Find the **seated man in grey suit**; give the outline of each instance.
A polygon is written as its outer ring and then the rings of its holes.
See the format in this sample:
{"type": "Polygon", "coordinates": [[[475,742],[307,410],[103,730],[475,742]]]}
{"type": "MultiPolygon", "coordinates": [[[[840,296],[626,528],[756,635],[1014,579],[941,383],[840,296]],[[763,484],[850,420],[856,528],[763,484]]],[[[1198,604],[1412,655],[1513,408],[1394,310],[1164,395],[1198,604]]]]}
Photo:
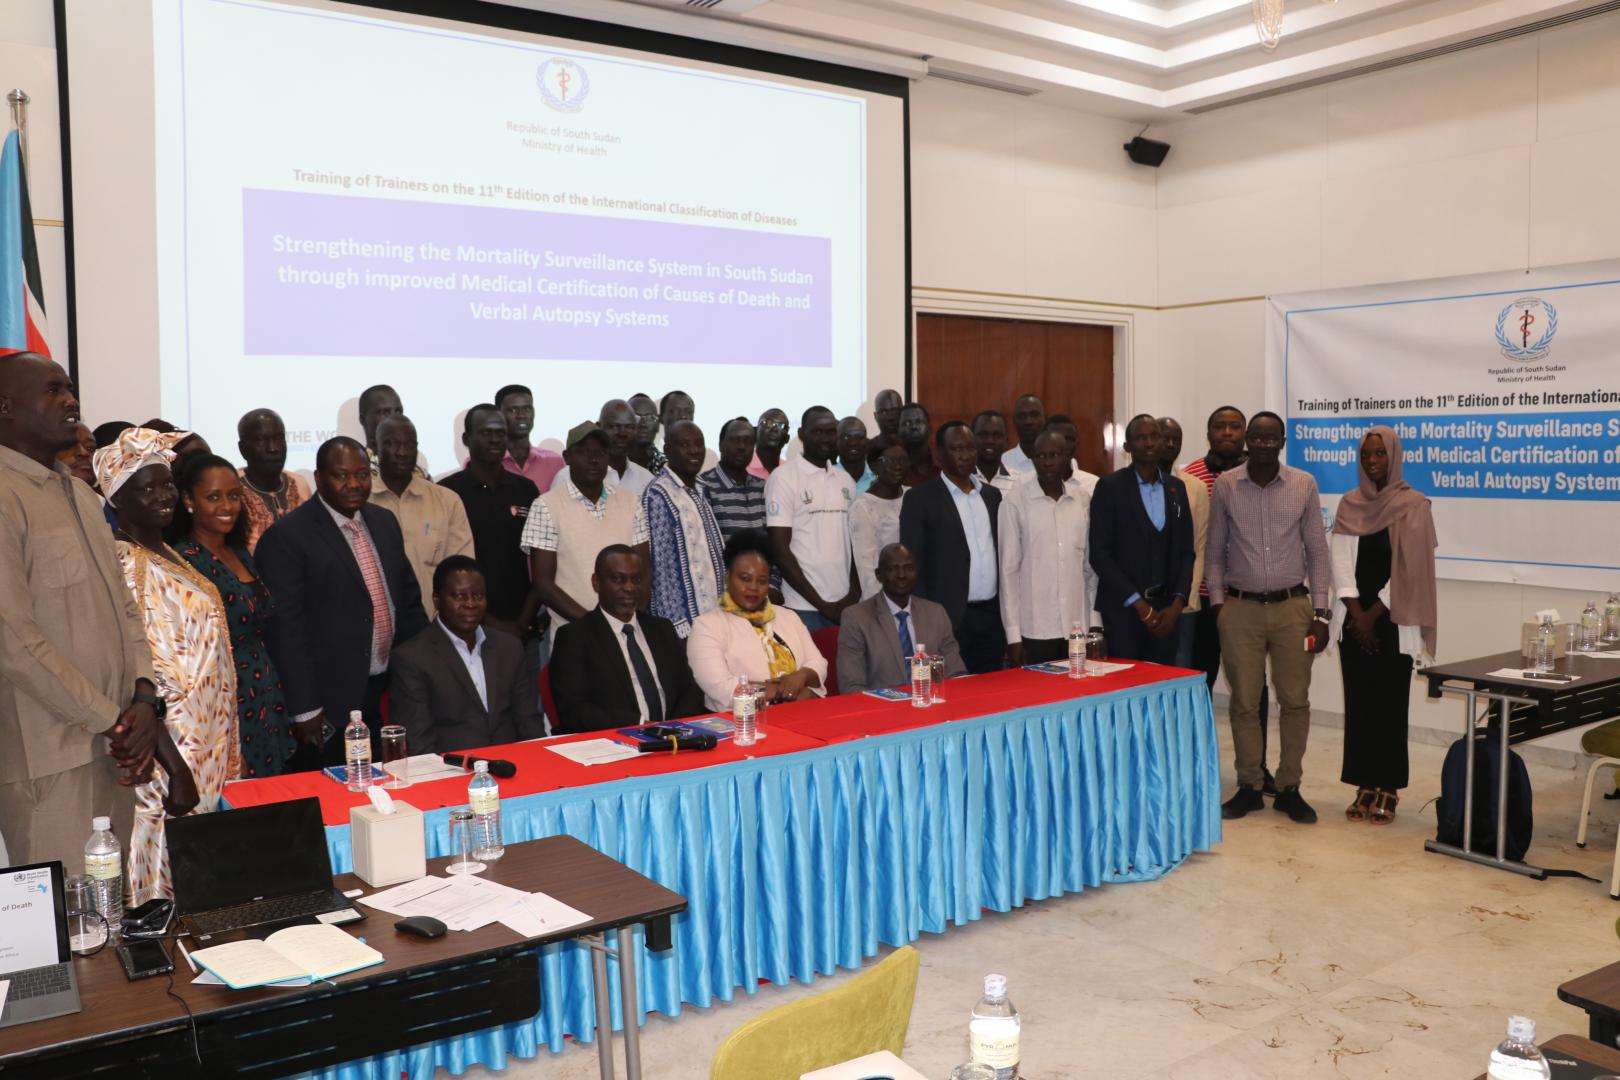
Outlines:
{"type": "Polygon", "coordinates": [[[487,610],[485,577],[475,559],[460,555],[447,557],[436,566],[432,584],[437,616],[433,624],[393,652],[389,721],[406,727],[408,752],[412,754],[457,751],[540,737],[545,733],[520,640],[502,630],[482,627],[487,610]]]}
{"type": "Polygon", "coordinates": [[[910,684],[910,657],[920,641],[928,651],[945,657],[946,677],[956,677],[966,672],[946,609],[939,603],[911,595],[919,573],[914,555],[903,543],[891,543],[880,551],[875,575],[881,588],[877,594],[846,609],[841,618],[836,675],[840,694],[910,684]]]}

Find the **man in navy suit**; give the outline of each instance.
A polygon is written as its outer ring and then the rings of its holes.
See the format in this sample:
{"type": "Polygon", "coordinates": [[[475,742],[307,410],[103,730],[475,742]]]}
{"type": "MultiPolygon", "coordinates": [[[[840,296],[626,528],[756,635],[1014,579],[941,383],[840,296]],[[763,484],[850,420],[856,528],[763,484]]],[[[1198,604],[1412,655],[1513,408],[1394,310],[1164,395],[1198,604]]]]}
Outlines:
{"type": "Polygon", "coordinates": [[[351,711],[359,710],[371,730],[375,750],[381,720],[380,699],[388,684],[389,660],[394,647],[414,637],[427,623],[418,581],[407,560],[400,526],[393,513],[368,503],[371,486],[370,463],[364,447],[352,438],[339,437],[326,441],[317,452],[315,477],[318,496],[287,515],[262,535],[255,557],[274,604],[268,642],[283,684],[294,735],[302,743],[292,762],[293,770],[342,763],[343,733],[351,711]]]}
{"type": "Polygon", "coordinates": [[[914,594],[941,604],[949,615],[967,672],[975,674],[1001,669],[1007,648],[998,602],[997,523],[1002,492],[981,480],[976,471],[977,447],[971,431],[959,420],[943,424],[934,435],[942,466],[940,475],[906,492],[901,507],[901,542],[913,553],[919,570],[914,594]]]}
{"type": "Polygon", "coordinates": [[[1169,665],[1175,662],[1178,621],[1194,586],[1192,575],[1195,560],[1194,525],[1183,480],[1160,468],[1161,431],[1154,417],[1143,414],[1132,419],[1126,428],[1126,445],[1132,464],[1100,480],[1092,496],[1089,531],[1090,559],[1099,579],[1097,607],[1101,613],[1111,655],[1169,665]]]}

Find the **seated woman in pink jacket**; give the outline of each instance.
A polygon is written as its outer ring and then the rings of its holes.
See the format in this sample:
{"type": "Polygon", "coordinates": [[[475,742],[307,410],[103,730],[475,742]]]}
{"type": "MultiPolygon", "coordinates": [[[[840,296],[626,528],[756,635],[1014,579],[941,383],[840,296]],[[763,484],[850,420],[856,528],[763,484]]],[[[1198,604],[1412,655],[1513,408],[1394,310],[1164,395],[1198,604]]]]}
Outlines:
{"type": "Polygon", "coordinates": [[[725,548],[726,587],[718,607],[696,618],[687,641],[687,658],[695,678],[704,693],[709,708],[719,711],[730,710],[733,689],[739,675],[764,685],[768,702],[787,702],[823,696],[827,664],[797,614],[770,603],[768,594],[770,574],[769,543],[764,532],[745,530],[732,535],[725,548]]]}

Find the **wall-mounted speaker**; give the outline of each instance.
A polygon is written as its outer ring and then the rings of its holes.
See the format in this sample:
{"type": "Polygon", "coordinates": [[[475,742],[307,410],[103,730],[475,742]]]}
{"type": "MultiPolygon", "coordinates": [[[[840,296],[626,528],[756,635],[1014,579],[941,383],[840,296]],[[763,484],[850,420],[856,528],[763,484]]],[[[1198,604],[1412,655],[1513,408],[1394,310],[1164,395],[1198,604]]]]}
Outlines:
{"type": "Polygon", "coordinates": [[[1157,168],[1162,164],[1171,148],[1170,144],[1137,136],[1123,146],[1133,163],[1157,168]]]}

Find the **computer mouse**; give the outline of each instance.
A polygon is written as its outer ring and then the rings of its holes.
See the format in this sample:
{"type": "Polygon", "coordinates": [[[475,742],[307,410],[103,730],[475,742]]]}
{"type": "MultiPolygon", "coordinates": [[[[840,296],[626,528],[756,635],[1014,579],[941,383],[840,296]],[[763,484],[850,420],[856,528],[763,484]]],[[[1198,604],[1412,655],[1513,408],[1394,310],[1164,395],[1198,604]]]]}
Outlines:
{"type": "Polygon", "coordinates": [[[403,918],[395,923],[395,928],[398,932],[429,939],[441,937],[447,932],[447,925],[440,920],[430,916],[419,915],[403,918]]]}

